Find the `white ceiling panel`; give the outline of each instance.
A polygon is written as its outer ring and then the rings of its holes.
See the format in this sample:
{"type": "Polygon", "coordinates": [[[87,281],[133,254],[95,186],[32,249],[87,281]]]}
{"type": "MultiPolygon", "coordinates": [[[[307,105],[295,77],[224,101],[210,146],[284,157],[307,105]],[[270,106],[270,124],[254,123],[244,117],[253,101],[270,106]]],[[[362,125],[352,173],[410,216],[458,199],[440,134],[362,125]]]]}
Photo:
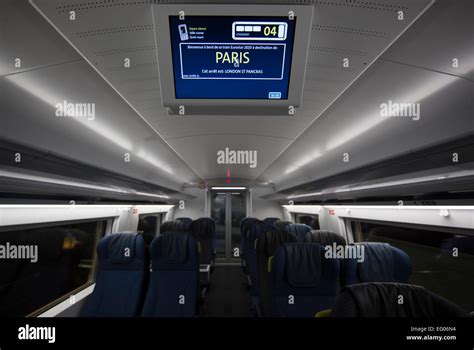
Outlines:
{"type": "Polygon", "coordinates": [[[14,74],[33,69],[75,61],[82,60],[79,54],[71,47],[64,45],[64,40],[50,26],[46,25],[46,21],[33,11],[27,1],[15,0],[2,0],[0,3],[0,77],[10,74],[14,74]],[[17,57],[21,60],[21,66],[17,67],[15,65],[17,57]],[[34,33],[34,40],[30,40],[32,33],[34,33]]]}
{"type": "MultiPolygon", "coordinates": [[[[237,178],[253,179],[278,157],[320,114],[350,84],[427,8],[431,0],[357,1],[334,0],[314,1],[315,12],[302,108],[292,117],[258,116],[168,116],[165,109],[161,107],[157,63],[154,54],[153,25],[151,15],[151,5],[160,1],[130,1],[124,0],[110,1],[100,0],[93,2],[78,0],[32,0],[32,2],[58,30],[125,99],[140,113],[179,154],[190,165],[204,178],[214,178],[222,172],[215,162],[215,150],[241,145],[241,149],[259,150],[260,162],[257,170],[246,167],[236,167],[232,169],[237,178]],[[131,58],[132,66],[126,70],[123,66],[123,59],[131,58]],[[69,10],[76,10],[76,21],[69,21],[69,10]],[[341,61],[349,57],[351,67],[343,68],[341,61]],[[396,15],[399,10],[404,11],[404,21],[399,21],[396,15]]],[[[263,3],[302,3],[299,1],[266,1],[263,3]]]]}
{"type": "Polygon", "coordinates": [[[96,74],[85,61],[81,61],[15,74],[0,78],[0,112],[2,123],[0,130],[0,137],[10,139],[14,136],[12,141],[38,148],[71,159],[111,171],[177,190],[181,188],[182,183],[193,180],[197,177],[189,167],[178,158],[165,142],[156,135],[153,131],[103,80],[99,79],[96,74]],[[55,105],[64,101],[95,104],[95,117],[57,117],[55,105]],[[124,153],[130,153],[130,162],[124,162],[124,153]]]}
{"type": "Polygon", "coordinates": [[[195,157],[188,158],[187,161],[198,173],[206,173],[206,179],[210,179],[225,178],[227,174],[227,169],[230,169],[232,178],[241,178],[240,174],[244,173],[249,175],[245,179],[253,179],[259,174],[260,170],[270,166],[271,159],[265,156],[270,151],[277,152],[281,152],[287,144],[287,140],[280,138],[245,135],[233,136],[223,135],[216,135],[211,137],[205,136],[195,136],[170,140],[170,143],[177,152],[181,154],[195,154],[195,157]],[[225,151],[226,146],[230,150],[249,150],[249,144],[254,147],[250,149],[257,151],[257,167],[252,168],[248,165],[231,164],[229,165],[217,163],[217,151],[225,151]],[[202,149],[207,150],[202,154],[197,153],[202,149]]]}
{"type": "Polygon", "coordinates": [[[474,108],[474,83],[450,75],[438,73],[383,61],[379,61],[342,96],[336,105],[331,108],[314,124],[275,162],[266,170],[259,180],[274,182],[279,190],[347,171],[397,155],[468,134],[474,132],[474,120],[471,115],[474,108]],[[384,117],[380,114],[381,104],[390,101],[408,103],[420,103],[420,120],[407,117],[384,117]],[[349,162],[343,162],[343,153],[349,153],[349,162]]]}
{"type": "Polygon", "coordinates": [[[418,22],[404,35],[403,39],[394,44],[382,57],[384,59],[421,68],[447,73],[474,81],[474,0],[438,0],[418,22]],[[459,67],[453,67],[453,58],[458,59],[459,67]]]}

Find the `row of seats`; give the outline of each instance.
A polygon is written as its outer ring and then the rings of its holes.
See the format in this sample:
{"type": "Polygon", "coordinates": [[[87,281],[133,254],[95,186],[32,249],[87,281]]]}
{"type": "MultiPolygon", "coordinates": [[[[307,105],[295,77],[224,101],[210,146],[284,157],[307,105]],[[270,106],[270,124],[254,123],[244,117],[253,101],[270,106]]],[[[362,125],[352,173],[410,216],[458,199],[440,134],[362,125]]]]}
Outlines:
{"type": "Polygon", "coordinates": [[[283,221],[277,218],[272,217],[261,220],[249,217],[245,218],[241,221],[241,253],[242,265],[247,274],[252,298],[252,302],[255,306],[259,301],[260,288],[258,280],[259,271],[259,265],[265,265],[266,259],[274,253],[278,245],[284,242],[288,242],[305,241],[305,237],[311,230],[310,226],[302,224],[294,224],[288,221],[283,221]],[[274,239],[275,241],[266,248],[264,253],[258,256],[257,251],[257,243],[259,238],[261,238],[259,251],[262,252],[263,245],[274,239]],[[277,237],[278,232],[282,234],[277,237]]]}
{"type": "Polygon", "coordinates": [[[174,232],[167,232],[154,238],[149,248],[149,254],[150,262],[148,262],[144,239],[141,234],[123,233],[110,235],[101,239],[97,247],[98,259],[98,268],[95,288],[82,311],[82,317],[130,317],[134,316],[153,317],[191,317],[197,315],[199,310],[199,245],[191,234],[178,234],[174,232]]]}
{"type": "MultiPolygon", "coordinates": [[[[285,221],[274,221],[259,232],[262,227],[254,218],[247,229],[247,233],[258,232],[254,235],[247,235],[250,239],[248,251],[252,257],[252,246],[255,247],[257,266],[256,279],[258,283],[257,296],[264,316],[297,317],[306,317],[330,315],[334,317],[410,317],[414,318],[459,317],[470,316],[467,312],[451,302],[419,286],[407,284],[412,271],[411,260],[405,252],[388,244],[363,242],[352,246],[364,249],[364,261],[358,261],[357,257],[338,259],[325,257],[327,246],[346,247],[346,241],[342,236],[329,231],[313,230],[306,225],[295,224],[285,221]],[[251,226],[256,224],[258,228],[252,230],[251,226]]],[[[251,266],[253,259],[247,259],[251,266]]]]}
{"type": "Polygon", "coordinates": [[[387,244],[371,243],[362,243],[365,250],[365,262],[359,262],[355,259],[329,259],[325,257],[325,246],[330,245],[345,246],[346,242],[342,236],[328,231],[313,230],[307,225],[275,220],[266,220],[260,221],[254,218],[247,218],[241,223],[245,265],[249,278],[252,301],[264,316],[313,316],[315,312],[332,307],[341,286],[359,283],[377,281],[407,282],[411,271],[410,259],[404,252],[387,244]],[[291,296],[292,300],[287,300],[291,296]]]}
{"type": "Polygon", "coordinates": [[[204,217],[194,220],[187,218],[178,218],[175,220],[164,222],[160,227],[160,232],[161,234],[169,232],[180,233],[186,233],[192,235],[197,242],[199,243],[201,251],[200,258],[200,264],[207,265],[214,265],[216,253],[216,242],[215,223],[213,219],[204,217]]]}

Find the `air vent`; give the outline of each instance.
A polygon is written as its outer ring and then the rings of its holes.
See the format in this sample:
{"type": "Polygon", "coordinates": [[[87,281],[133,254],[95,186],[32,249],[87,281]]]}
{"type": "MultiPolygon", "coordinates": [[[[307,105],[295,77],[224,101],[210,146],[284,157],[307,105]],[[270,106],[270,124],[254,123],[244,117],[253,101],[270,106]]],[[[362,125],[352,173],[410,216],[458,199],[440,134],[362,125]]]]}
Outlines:
{"type": "Polygon", "coordinates": [[[159,91],[159,88],[157,87],[154,87],[150,88],[144,88],[127,91],[125,91],[123,92],[129,95],[133,95],[140,94],[147,92],[154,91],[159,91]]]}
{"type": "Polygon", "coordinates": [[[355,70],[351,68],[346,68],[342,67],[339,65],[333,65],[318,63],[307,63],[307,67],[314,68],[330,70],[334,70],[346,72],[352,72],[355,70]]]}
{"type": "Polygon", "coordinates": [[[103,8],[118,7],[145,5],[150,4],[150,0],[125,1],[109,0],[103,0],[99,1],[87,2],[65,5],[55,7],[58,13],[63,13],[68,12],[73,10],[76,11],[83,11],[99,9],[103,8]]]}
{"type": "Polygon", "coordinates": [[[134,84],[137,82],[154,81],[154,80],[158,81],[159,77],[156,73],[155,75],[150,75],[146,78],[139,77],[121,80],[118,80],[117,82],[124,85],[127,84],[134,84]]]}
{"type": "Polygon", "coordinates": [[[340,48],[326,47],[318,46],[314,45],[310,45],[310,50],[314,51],[318,51],[326,53],[336,54],[347,55],[364,57],[368,54],[366,51],[351,49],[340,48]]]}
{"type": "Polygon", "coordinates": [[[100,57],[123,54],[141,52],[147,51],[151,51],[156,49],[156,45],[146,45],[142,46],[128,48],[114,49],[113,49],[95,52],[94,53],[95,56],[100,57]]]}
{"type": "Polygon", "coordinates": [[[116,27],[101,29],[78,32],[76,35],[81,38],[87,37],[91,37],[107,35],[130,32],[138,32],[151,30],[155,29],[153,25],[135,25],[133,26],[128,26],[116,27]]]}
{"type": "Polygon", "coordinates": [[[386,33],[378,31],[354,28],[338,26],[322,25],[313,25],[311,30],[318,31],[322,31],[355,35],[371,37],[384,38],[386,35],[386,33]]]}
{"type": "Polygon", "coordinates": [[[324,1],[316,0],[314,3],[318,5],[332,6],[345,7],[358,8],[372,10],[390,12],[396,12],[402,10],[406,11],[409,7],[398,5],[388,4],[384,3],[369,1],[345,0],[345,2],[337,1],[324,1]]]}
{"type": "Polygon", "coordinates": [[[292,3],[295,4],[303,4],[305,5],[312,4],[316,3],[316,0],[293,0],[292,3]]]}
{"type": "Polygon", "coordinates": [[[134,64],[129,67],[126,67],[122,65],[106,68],[109,72],[115,72],[120,71],[133,70],[147,68],[157,67],[157,62],[146,62],[148,63],[134,64]]]}

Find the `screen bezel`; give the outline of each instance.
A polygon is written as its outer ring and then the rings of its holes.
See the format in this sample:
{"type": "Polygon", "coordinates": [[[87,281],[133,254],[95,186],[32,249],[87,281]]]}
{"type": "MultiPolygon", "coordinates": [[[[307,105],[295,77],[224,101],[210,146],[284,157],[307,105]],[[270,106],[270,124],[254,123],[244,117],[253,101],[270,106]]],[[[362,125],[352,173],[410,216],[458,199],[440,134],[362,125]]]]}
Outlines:
{"type": "Polygon", "coordinates": [[[304,82],[306,63],[308,52],[313,13],[313,5],[223,5],[155,4],[151,6],[155,29],[155,35],[162,102],[163,107],[189,106],[194,107],[268,107],[283,107],[292,106],[296,108],[301,104],[304,82]],[[293,44],[292,60],[289,78],[288,98],[284,100],[260,99],[175,99],[175,86],[173,68],[171,40],[169,17],[179,15],[180,11],[184,11],[185,16],[254,16],[261,13],[266,15],[261,17],[287,17],[290,11],[293,11],[296,21],[293,44]]]}

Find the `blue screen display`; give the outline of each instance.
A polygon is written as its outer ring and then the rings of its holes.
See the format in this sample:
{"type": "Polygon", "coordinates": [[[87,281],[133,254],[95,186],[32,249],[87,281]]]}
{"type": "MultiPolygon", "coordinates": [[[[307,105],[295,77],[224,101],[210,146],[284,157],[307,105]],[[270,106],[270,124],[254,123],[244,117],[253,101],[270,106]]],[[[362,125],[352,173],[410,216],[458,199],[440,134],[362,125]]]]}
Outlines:
{"type": "Polygon", "coordinates": [[[182,20],[177,16],[169,16],[171,39],[173,67],[176,99],[250,99],[287,100],[288,95],[296,18],[291,20],[287,17],[221,16],[187,16],[182,20]]]}

